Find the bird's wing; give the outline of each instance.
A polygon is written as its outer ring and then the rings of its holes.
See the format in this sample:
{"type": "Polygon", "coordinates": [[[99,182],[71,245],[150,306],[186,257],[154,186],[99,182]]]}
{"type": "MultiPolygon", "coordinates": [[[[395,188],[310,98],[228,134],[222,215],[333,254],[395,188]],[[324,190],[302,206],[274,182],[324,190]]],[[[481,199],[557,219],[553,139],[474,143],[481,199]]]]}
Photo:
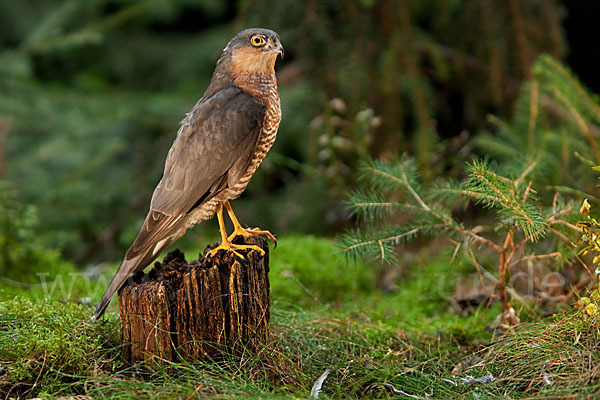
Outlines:
{"type": "Polygon", "coordinates": [[[161,251],[176,240],[173,233],[189,212],[210,199],[226,187],[232,180],[230,175],[234,174],[239,177],[244,172],[252,158],[262,128],[266,107],[238,88],[230,87],[218,92],[208,98],[201,99],[183,121],[167,157],[163,177],[153,193],[149,212],[139,234],[127,252],[121,265],[106,291],[94,315],[95,319],[101,315],[113,295],[123,284],[130,274],[143,269],[157,257],[161,251]]]}
{"type": "Polygon", "coordinates": [[[184,120],[167,158],[164,174],[153,195],[151,203],[151,210],[174,216],[190,210],[198,200],[207,195],[212,186],[240,159],[252,158],[261,129],[267,107],[236,87],[231,87],[215,94],[208,99],[199,102],[184,120]]]}
{"type": "Polygon", "coordinates": [[[259,138],[266,107],[238,88],[230,87],[200,101],[184,120],[167,158],[163,177],[153,193],[149,214],[140,233],[128,252],[127,258],[132,258],[145,251],[149,245],[154,246],[168,234],[181,218],[201,204],[209,200],[226,187],[230,173],[239,174],[238,168],[231,169],[242,160],[251,160],[259,138]]]}

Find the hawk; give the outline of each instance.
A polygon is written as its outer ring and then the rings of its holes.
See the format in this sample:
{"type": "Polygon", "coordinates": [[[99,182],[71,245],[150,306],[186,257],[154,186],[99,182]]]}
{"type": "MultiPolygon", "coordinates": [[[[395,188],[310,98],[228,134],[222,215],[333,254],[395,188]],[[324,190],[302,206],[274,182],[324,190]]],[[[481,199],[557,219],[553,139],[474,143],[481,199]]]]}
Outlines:
{"type": "Polygon", "coordinates": [[[182,236],[191,227],[217,214],[222,241],[220,245],[211,251],[210,256],[214,256],[220,250],[230,251],[242,257],[238,250],[252,250],[264,253],[258,246],[232,244],[233,238],[238,235],[250,236],[262,234],[275,241],[271,232],[243,228],[236,218],[228,201],[240,196],[274,142],[281,117],[280,103],[274,66],[278,55],[283,56],[283,48],[278,34],[271,30],[254,28],[242,31],[229,41],[218,60],[210,83],[204,95],[182,121],[176,137],[167,156],[163,176],[153,193],[148,214],[138,235],[128,250],[121,264],[103,296],[92,318],[96,319],[101,316],[115,292],[119,290],[131,274],[142,270],[158,257],[161,252],[182,236]],[[228,237],[223,218],[223,206],[234,224],[234,232],[228,237]]]}

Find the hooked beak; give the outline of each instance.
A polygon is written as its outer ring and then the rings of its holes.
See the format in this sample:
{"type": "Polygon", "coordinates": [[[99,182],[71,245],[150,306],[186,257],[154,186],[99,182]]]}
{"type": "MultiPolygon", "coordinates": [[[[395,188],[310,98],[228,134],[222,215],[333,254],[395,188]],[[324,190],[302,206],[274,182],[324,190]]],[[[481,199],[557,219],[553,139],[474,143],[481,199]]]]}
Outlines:
{"type": "Polygon", "coordinates": [[[271,50],[276,53],[280,55],[283,60],[284,54],[284,50],[283,46],[280,43],[275,45],[274,46],[271,50]]]}

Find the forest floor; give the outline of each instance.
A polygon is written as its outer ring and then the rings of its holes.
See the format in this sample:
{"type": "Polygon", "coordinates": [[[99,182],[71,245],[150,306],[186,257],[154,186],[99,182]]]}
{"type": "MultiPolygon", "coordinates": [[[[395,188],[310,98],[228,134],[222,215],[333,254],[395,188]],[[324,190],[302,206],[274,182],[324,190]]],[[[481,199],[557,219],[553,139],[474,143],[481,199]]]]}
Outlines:
{"type": "Polygon", "coordinates": [[[523,323],[508,329],[494,329],[499,310],[498,302],[484,302],[479,306],[463,310],[453,300],[459,279],[474,272],[468,262],[450,262],[450,255],[442,251],[432,258],[425,250],[406,256],[397,276],[362,263],[345,263],[332,241],[319,238],[298,236],[280,239],[278,248],[271,251],[271,288],[272,311],[270,344],[257,354],[224,355],[220,361],[127,367],[120,359],[119,322],[115,300],[101,321],[94,323],[89,319],[106,283],[90,278],[66,262],[56,262],[53,270],[35,277],[38,283],[19,284],[7,279],[0,282],[0,398],[51,398],[79,395],[78,399],[131,398],[181,399],[202,398],[286,399],[315,398],[313,386],[322,377],[319,399],[361,398],[409,398],[422,399],[475,398],[591,398],[600,392],[600,324],[595,316],[589,316],[567,304],[557,307],[549,317],[541,317],[534,304],[523,301],[513,303],[523,323]]]}

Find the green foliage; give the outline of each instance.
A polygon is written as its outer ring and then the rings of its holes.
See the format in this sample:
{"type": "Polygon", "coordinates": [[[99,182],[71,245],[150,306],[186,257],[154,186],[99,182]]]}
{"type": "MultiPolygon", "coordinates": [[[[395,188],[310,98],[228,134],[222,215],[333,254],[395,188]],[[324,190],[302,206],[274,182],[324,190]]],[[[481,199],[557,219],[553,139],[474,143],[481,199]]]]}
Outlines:
{"type": "Polygon", "coordinates": [[[600,353],[599,349],[600,339],[597,317],[582,318],[580,313],[571,312],[558,315],[549,321],[526,324],[514,330],[511,334],[483,349],[472,357],[465,360],[467,374],[478,375],[489,372],[496,378],[498,383],[492,386],[500,393],[514,393],[509,397],[530,398],[563,398],[567,397],[582,398],[595,398],[600,392],[600,353]]]}
{"type": "Polygon", "coordinates": [[[461,247],[469,254],[475,267],[480,271],[480,259],[486,258],[486,253],[478,248],[483,247],[493,252],[498,268],[498,290],[502,304],[501,323],[516,324],[518,320],[509,304],[506,286],[506,275],[511,266],[529,260],[549,258],[559,261],[566,259],[573,253],[571,238],[578,229],[568,220],[573,219],[573,208],[571,204],[558,201],[558,193],[554,197],[553,203],[546,205],[534,197],[536,191],[528,177],[538,165],[536,161],[526,164],[517,163],[505,167],[506,172],[494,170],[484,162],[475,161],[468,165],[467,176],[461,184],[450,181],[427,187],[420,184],[414,161],[405,156],[401,160],[389,162],[373,161],[362,167],[361,177],[366,187],[362,191],[350,196],[349,208],[357,217],[362,226],[339,237],[347,258],[354,259],[359,257],[384,263],[395,263],[397,259],[397,246],[417,237],[429,236],[446,237],[455,245],[452,261],[461,247]],[[468,225],[463,223],[453,211],[459,203],[482,205],[494,212],[491,220],[482,218],[468,225]],[[537,240],[551,233],[552,237],[542,241],[537,240]]]}
{"type": "Polygon", "coordinates": [[[516,101],[512,118],[506,122],[494,118],[490,119],[496,128],[493,133],[484,132],[476,137],[475,142],[480,150],[501,163],[525,157],[537,160],[544,164],[544,168],[539,168],[534,172],[543,183],[555,186],[565,192],[579,191],[590,192],[594,184],[592,175],[588,173],[588,166],[600,163],[600,152],[595,135],[600,121],[600,107],[597,96],[590,93],[570,70],[555,59],[546,54],[538,58],[532,69],[532,79],[523,86],[516,101]]]}
{"type": "Polygon", "coordinates": [[[39,224],[37,210],[34,206],[21,203],[17,201],[15,191],[5,182],[0,181],[0,276],[12,279],[31,283],[40,282],[35,274],[39,272],[52,273],[61,268],[63,262],[60,256],[60,251],[49,249],[37,235],[39,224]]]}
{"type": "Polygon", "coordinates": [[[493,163],[476,159],[468,163],[462,182],[458,183],[451,179],[439,179],[434,185],[422,186],[414,161],[404,156],[401,160],[388,162],[373,161],[362,168],[360,176],[364,187],[350,196],[349,207],[361,227],[340,237],[346,253],[351,259],[358,256],[389,262],[395,262],[397,245],[420,236],[432,235],[448,237],[455,245],[455,256],[461,247],[467,249],[478,269],[480,259],[487,253],[470,247],[482,246],[496,254],[499,273],[499,291],[503,306],[503,320],[510,313],[504,282],[511,266],[527,260],[549,258],[561,262],[573,256],[572,242],[581,229],[576,226],[575,204],[560,197],[557,191],[567,192],[569,199],[590,188],[590,174],[582,171],[598,153],[596,141],[591,133],[600,117],[600,109],[594,97],[585,90],[568,70],[548,56],[542,56],[534,68],[534,79],[520,97],[511,123],[499,123],[498,136],[481,135],[477,141],[482,149],[491,150],[493,163]],[[458,205],[470,206],[473,211],[479,205],[492,212],[478,211],[469,227],[459,218],[458,205]],[[564,177],[576,171],[582,172],[576,179],[565,181],[564,177]],[[569,135],[570,129],[579,129],[579,136],[569,135]],[[557,177],[558,170],[566,175],[557,177]]]}
{"type": "MultiPolygon", "coordinates": [[[[322,107],[326,110],[330,99],[342,99],[348,106],[347,115],[357,115],[361,110],[370,109],[382,119],[367,145],[372,156],[408,152],[414,156],[428,180],[445,165],[435,162],[436,156],[445,150],[438,144],[438,136],[451,137],[461,130],[476,131],[482,127],[488,112],[503,114],[508,112],[521,78],[529,78],[531,66],[539,54],[545,52],[560,58],[566,52],[560,23],[565,13],[557,2],[522,1],[518,2],[433,0],[403,2],[401,6],[390,0],[341,2],[334,0],[319,1],[315,3],[285,0],[275,3],[260,1],[247,3],[249,19],[253,24],[270,26],[279,31],[284,39],[293,46],[293,53],[310,78],[323,88],[322,107]]],[[[324,126],[320,131],[326,135],[328,127],[324,126]]]]}
{"type": "Polygon", "coordinates": [[[102,374],[121,367],[116,346],[118,342],[117,320],[94,323],[89,319],[89,307],[83,307],[77,304],[52,301],[33,302],[22,297],[17,297],[0,303],[0,359],[4,366],[0,376],[0,392],[7,394],[13,389],[13,395],[20,394],[27,397],[48,396],[55,396],[63,394],[80,393],[84,391],[84,382],[80,377],[102,374]]]}
{"type": "Polygon", "coordinates": [[[474,204],[482,204],[486,207],[496,209],[500,220],[505,221],[515,225],[524,232],[525,236],[534,240],[545,234],[547,217],[540,213],[536,199],[530,185],[526,186],[522,185],[523,180],[536,168],[536,162],[531,164],[516,178],[508,179],[495,173],[485,162],[475,161],[467,166],[468,178],[463,184],[465,195],[474,199],[474,204]]]}
{"type": "Polygon", "coordinates": [[[375,286],[375,271],[369,266],[360,262],[340,266],[340,256],[336,254],[337,249],[334,243],[329,240],[312,236],[300,236],[296,235],[279,239],[277,248],[271,251],[270,262],[270,272],[271,294],[273,300],[285,306],[302,307],[314,307],[325,303],[348,302],[373,290],[375,286]]]}
{"type": "MultiPolygon", "coordinates": [[[[556,204],[542,208],[527,177],[537,166],[536,162],[523,166],[512,176],[498,173],[485,162],[475,161],[467,166],[467,178],[460,184],[451,181],[439,182],[433,186],[424,186],[420,183],[414,161],[405,156],[401,160],[394,162],[371,161],[361,169],[360,178],[366,188],[350,195],[349,206],[351,211],[366,227],[346,233],[341,239],[346,254],[352,258],[362,256],[379,259],[386,262],[394,262],[396,245],[423,235],[427,236],[445,234],[460,242],[471,239],[480,244],[490,244],[471,229],[466,227],[452,212],[457,202],[479,204],[493,210],[496,215],[496,232],[500,234],[519,227],[527,241],[534,241],[547,233],[551,225],[558,225],[557,216],[568,217],[572,210],[571,204],[556,204]],[[410,216],[401,224],[388,223],[397,212],[410,216]]],[[[511,166],[505,170],[514,171],[516,167],[511,166]]]]}
{"type": "MultiPolygon", "coordinates": [[[[574,74],[568,68],[551,56],[542,55],[533,67],[533,73],[535,78],[540,84],[542,91],[553,97],[568,114],[572,118],[576,120],[577,125],[585,130],[584,126],[590,123],[600,124],[600,109],[598,96],[590,94],[589,92],[574,74]],[[581,117],[584,125],[581,125],[581,117]]],[[[580,132],[580,134],[586,134],[586,132],[580,132]]]]}
{"type": "Polygon", "coordinates": [[[416,165],[413,160],[406,156],[397,162],[390,163],[375,160],[367,163],[361,168],[359,179],[367,186],[366,190],[353,193],[350,197],[349,204],[352,213],[372,226],[378,226],[377,231],[367,230],[355,230],[341,237],[341,241],[345,247],[345,254],[353,258],[359,255],[378,258],[391,262],[395,259],[394,254],[394,248],[398,244],[414,238],[418,233],[425,234],[432,234],[448,228],[454,223],[447,210],[443,209],[437,202],[426,204],[417,191],[421,191],[416,165]],[[414,212],[415,223],[395,226],[385,223],[392,214],[401,211],[409,211],[414,212]],[[397,200],[389,194],[400,194],[404,195],[397,200]]]}

